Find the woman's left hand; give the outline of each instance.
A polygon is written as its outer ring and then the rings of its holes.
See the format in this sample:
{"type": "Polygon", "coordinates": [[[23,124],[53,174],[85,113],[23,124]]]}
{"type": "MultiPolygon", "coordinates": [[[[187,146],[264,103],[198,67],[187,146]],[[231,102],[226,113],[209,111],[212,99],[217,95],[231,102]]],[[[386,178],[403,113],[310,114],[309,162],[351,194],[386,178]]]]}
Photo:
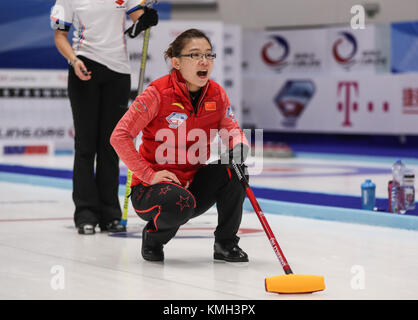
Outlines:
{"type": "Polygon", "coordinates": [[[89,72],[85,66],[82,60],[81,60],[77,58],[72,65],[74,69],[75,74],[82,80],[85,81],[87,81],[91,79],[91,71],[89,72]]]}

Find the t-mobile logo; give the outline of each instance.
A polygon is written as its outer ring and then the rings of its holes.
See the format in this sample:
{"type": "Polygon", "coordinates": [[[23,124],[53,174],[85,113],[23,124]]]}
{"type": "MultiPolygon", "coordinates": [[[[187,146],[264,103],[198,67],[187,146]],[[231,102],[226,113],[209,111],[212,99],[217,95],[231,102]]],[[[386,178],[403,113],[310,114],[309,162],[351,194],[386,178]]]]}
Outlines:
{"type": "Polygon", "coordinates": [[[358,104],[356,101],[352,102],[352,95],[351,97],[352,87],[354,90],[354,97],[357,98],[359,94],[358,82],[339,82],[337,92],[338,97],[342,97],[344,102],[338,102],[338,111],[344,112],[344,120],[342,124],[344,126],[352,126],[352,123],[350,119],[351,111],[351,107],[354,112],[358,111],[358,104]]]}
{"type": "MultiPolygon", "coordinates": [[[[343,81],[338,83],[337,94],[338,98],[342,100],[338,102],[337,107],[338,111],[344,113],[344,120],[342,123],[342,127],[351,127],[353,124],[351,118],[352,112],[356,112],[359,111],[359,105],[358,101],[359,95],[359,86],[358,82],[354,81],[343,81]]],[[[367,102],[367,106],[366,110],[370,113],[380,110],[375,108],[375,103],[376,102],[372,101],[367,102]]],[[[386,100],[382,104],[382,112],[389,112],[389,104],[386,100]]]]}

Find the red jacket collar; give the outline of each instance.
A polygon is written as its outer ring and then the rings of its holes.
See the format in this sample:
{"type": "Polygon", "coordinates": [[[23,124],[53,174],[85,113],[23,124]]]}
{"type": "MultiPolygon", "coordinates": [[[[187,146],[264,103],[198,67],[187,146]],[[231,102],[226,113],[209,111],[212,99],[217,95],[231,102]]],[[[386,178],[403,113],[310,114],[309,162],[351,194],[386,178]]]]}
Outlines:
{"type": "MultiPolygon", "coordinates": [[[[177,69],[173,69],[170,74],[175,91],[178,95],[182,95],[185,96],[190,102],[190,96],[189,91],[187,87],[186,82],[182,75],[181,74],[177,69]]],[[[210,79],[203,88],[202,92],[205,94],[210,84],[210,79]]]]}

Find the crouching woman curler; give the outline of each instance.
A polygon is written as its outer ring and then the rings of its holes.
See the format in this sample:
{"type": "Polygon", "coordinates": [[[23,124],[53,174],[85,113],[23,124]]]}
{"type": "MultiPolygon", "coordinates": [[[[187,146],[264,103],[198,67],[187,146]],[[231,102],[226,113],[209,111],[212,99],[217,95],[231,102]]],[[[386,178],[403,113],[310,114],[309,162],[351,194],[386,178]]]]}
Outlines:
{"type": "Polygon", "coordinates": [[[172,68],[170,73],[152,82],[143,93],[138,96],[118,123],[112,134],[110,141],[120,158],[133,173],[131,188],[131,202],[138,216],[147,222],[143,230],[141,254],[146,261],[164,261],[163,246],[175,236],[180,226],[205,212],[215,204],[218,212],[218,224],[214,233],[214,259],[232,262],[248,262],[248,255],[238,246],[239,238],[237,234],[241,222],[245,193],[236,175],[229,169],[228,162],[232,156],[235,161],[242,164],[248,151],[248,142],[233,115],[225,90],[217,83],[209,79],[216,56],[209,38],[198,29],[189,29],[180,34],[170,45],[165,54],[165,58],[171,60],[172,68]],[[210,152],[210,144],[216,136],[210,133],[217,130],[222,140],[230,150],[228,157],[220,159],[217,163],[206,165],[210,152]],[[133,140],[142,130],[142,144],[137,152],[133,140]]]}

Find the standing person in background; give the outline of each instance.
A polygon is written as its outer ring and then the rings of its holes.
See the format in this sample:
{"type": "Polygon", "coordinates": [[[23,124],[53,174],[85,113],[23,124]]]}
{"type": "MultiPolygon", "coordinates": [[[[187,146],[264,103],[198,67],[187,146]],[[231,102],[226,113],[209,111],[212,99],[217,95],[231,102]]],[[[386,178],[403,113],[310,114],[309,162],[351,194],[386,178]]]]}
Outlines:
{"type": "Polygon", "coordinates": [[[218,214],[218,225],[215,231],[214,259],[232,262],[248,262],[248,256],[238,245],[239,238],[237,234],[241,222],[245,193],[236,175],[232,173],[227,164],[232,156],[241,165],[248,150],[248,142],[233,115],[225,90],[217,83],[209,79],[216,55],[212,50],[212,44],[204,33],[196,29],[183,31],[171,44],[165,54],[166,59],[170,59],[173,68],[171,73],[151,83],[145,91],[137,97],[117,125],[111,137],[111,143],[121,159],[133,173],[131,199],[133,206],[139,217],[148,222],[143,229],[141,254],[146,261],[164,261],[163,246],[173,238],[181,225],[205,212],[216,203],[218,214]],[[219,130],[222,141],[228,146],[230,153],[222,163],[205,165],[210,155],[210,143],[216,137],[209,132],[214,129],[219,130]],[[142,131],[143,135],[139,152],[136,151],[133,140],[142,131]],[[196,143],[196,133],[199,139],[196,143]]]}
{"type": "Polygon", "coordinates": [[[103,231],[118,232],[127,231],[120,223],[121,211],[118,194],[119,182],[119,159],[108,141],[115,126],[126,111],[129,101],[131,85],[130,78],[130,68],[124,32],[126,15],[135,23],[127,31],[129,36],[134,37],[144,30],[159,23],[157,12],[153,9],[141,6],[139,0],[116,1],[112,0],[57,0],[51,12],[51,25],[55,31],[54,38],[57,49],[69,61],[68,92],[72,110],[75,133],[75,149],[73,173],[73,199],[75,206],[74,221],[79,234],[94,234],[96,225],[103,231]],[[75,27],[72,47],[68,39],[68,33],[71,26],[75,27]]]}

